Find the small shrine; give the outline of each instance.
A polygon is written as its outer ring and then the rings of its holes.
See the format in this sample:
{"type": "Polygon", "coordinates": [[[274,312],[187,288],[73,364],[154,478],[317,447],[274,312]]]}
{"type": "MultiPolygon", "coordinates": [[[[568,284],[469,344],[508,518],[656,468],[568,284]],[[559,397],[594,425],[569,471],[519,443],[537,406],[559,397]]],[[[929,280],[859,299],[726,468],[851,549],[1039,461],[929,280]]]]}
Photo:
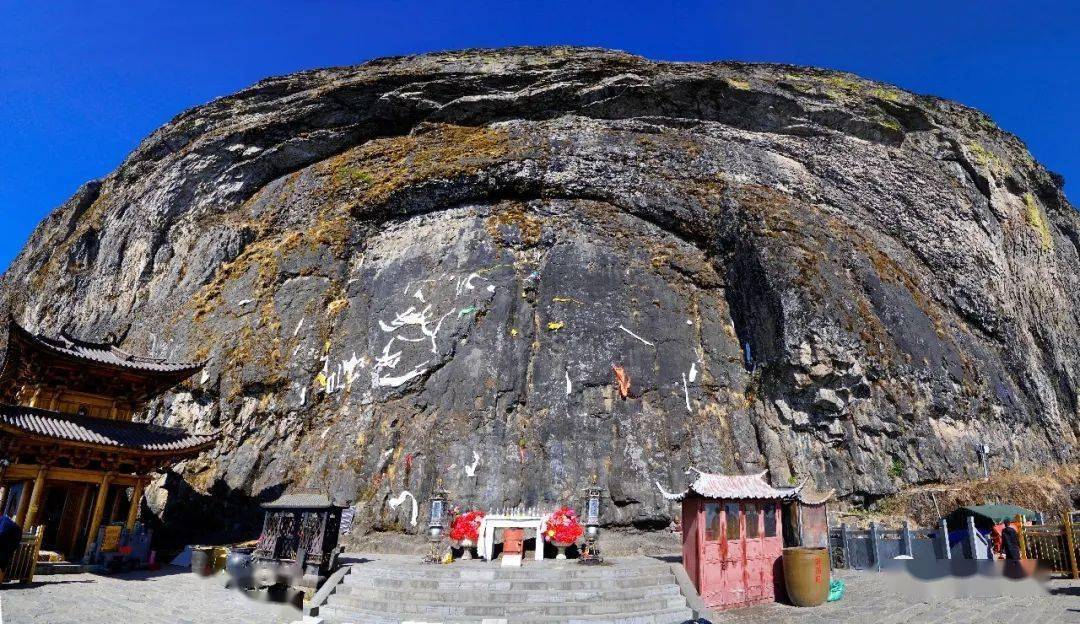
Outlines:
{"type": "Polygon", "coordinates": [[[131,420],[150,400],[171,389],[201,369],[201,364],[168,362],[162,359],[136,356],[121,349],[116,336],[99,343],[78,339],[62,331],[58,338],[32,333],[10,318],[7,349],[0,375],[0,509],[26,531],[42,526],[42,548],[58,553],[67,560],[100,563],[144,561],[149,553],[150,534],[138,521],[142,492],[151,474],[211,448],[219,438],[217,433],[200,434],[131,420]]]}
{"type": "Polygon", "coordinates": [[[809,486],[800,488],[797,494],[791,500],[784,503],[784,514],[783,525],[785,546],[829,548],[829,532],[827,504],[835,494],[835,490],[819,491],[809,486]]]}
{"type": "Polygon", "coordinates": [[[774,488],[765,479],[765,472],[747,475],[727,475],[706,473],[694,470],[696,477],[685,491],[675,494],[661,491],[665,498],[682,503],[682,537],[683,565],[703,601],[711,608],[727,609],[773,602],[783,578],[782,559],[784,545],[781,524],[781,504],[798,494],[799,488],[774,488]]]}
{"type": "Polygon", "coordinates": [[[280,565],[296,565],[303,575],[301,586],[318,587],[333,569],[338,554],[339,531],[343,507],[334,504],[326,495],[306,493],[285,495],[262,506],[265,513],[263,528],[253,555],[254,562],[268,562],[280,565]]]}

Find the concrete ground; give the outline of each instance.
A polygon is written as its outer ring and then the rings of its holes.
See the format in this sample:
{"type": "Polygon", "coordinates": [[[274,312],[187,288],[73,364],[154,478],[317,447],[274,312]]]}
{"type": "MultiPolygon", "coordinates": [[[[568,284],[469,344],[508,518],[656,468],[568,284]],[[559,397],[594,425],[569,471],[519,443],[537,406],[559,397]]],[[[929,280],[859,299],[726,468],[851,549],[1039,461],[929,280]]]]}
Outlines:
{"type": "Polygon", "coordinates": [[[824,624],[828,623],[921,624],[978,624],[1001,623],[1037,624],[1080,623],[1080,581],[1051,580],[1044,591],[1033,584],[1034,595],[969,598],[944,598],[921,601],[909,599],[899,593],[895,579],[885,574],[867,571],[836,570],[833,577],[845,580],[846,588],[844,599],[814,608],[801,608],[779,603],[716,614],[715,624],[824,624]]]}
{"type": "MultiPolygon", "coordinates": [[[[31,586],[5,585],[0,590],[1,624],[110,624],[129,623],[180,624],[278,624],[300,620],[299,612],[291,608],[254,601],[237,592],[223,588],[221,582],[199,578],[177,567],[155,572],[138,572],[109,576],[90,574],[39,576],[31,586]]],[[[718,614],[716,624],[762,624],[775,622],[796,624],[853,623],[898,624],[902,623],[983,624],[990,622],[1013,622],[1023,624],[1080,623],[1080,582],[1058,580],[1049,582],[1049,593],[1023,597],[969,598],[912,602],[898,594],[894,583],[885,574],[841,570],[835,574],[848,584],[843,600],[807,610],[777,603],[718,614]]]]}
{"type": "Polygon", "coordinates": [[[287,623],[300,619],[300,612],[292,607],[255,601],[236,591],[224,588],[222,581],[197,577],[184,568],[168,566],[156,572],[142,571],[108,576],[96,574],[37,575],[33,583],[28,585],[0,584],[0,624],[270,624],[287,623]]]}

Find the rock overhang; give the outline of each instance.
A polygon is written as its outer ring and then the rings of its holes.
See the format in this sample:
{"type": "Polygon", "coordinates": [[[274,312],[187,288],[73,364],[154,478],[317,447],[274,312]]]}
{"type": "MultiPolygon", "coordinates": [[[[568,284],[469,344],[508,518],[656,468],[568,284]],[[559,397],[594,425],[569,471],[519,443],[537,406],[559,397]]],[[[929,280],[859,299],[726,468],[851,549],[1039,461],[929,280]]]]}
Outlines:
{"type": "Polygon", "coordinates": [[[835,72],[772,65],[655,63],[626,55],[580,50],[514,49],[392,59],[274,79],[182,115],[143,144],[115,174],[65,207],[72,229],[42,229],[5,279],[56,283],[16,304],[50,323],[72,316],[87,329],[102,329],[138,311],[135,339],[159,336],[172,354],[210,361],[207,380],[160,407],[160,418],[221,421],[233,438],[205,469],[252,494],[281,483],[285,464],[299,467],[292,481],[332,486],[363,501],[367,527],[393,526],[397,516],[380,502],[403,488],[423,492],[442,474],[466,495],[497,503],[568,496],[580,476],[597,471],[613,481],[611,522],[653,521],[668,512],[648,485],[684,459],[723,471],[768,467],[777,484],[808,475],[846,495],[887,493],[904,481],[941,478],[970,466],[970,440],[991,439],[1003,465],[1072,458],[1076,432],[1075,341],[1055,328],[1077,304],[1067,289],[1078,221],[1051,178],[1016,141],[970,109],[835,72]],[[448,275],[436,292],[459,297],[455,280],[502,262],[501,284],[474,280],[482,297],[458,304],[440,327],[434,363],[416,369],[424,326],[413,323],[426,304],[390,287],[432,272],[448,275]],[[999,435],[1004,408],[1021,415],[1026,428],[1019,441],[999,435]],[[388,326],[411,306],[400,327],[420,331],[384,350],[388,326]],[[630,372],[629,398],[610,393],[612,364],[630,372]],[[401,371],[384,364],[374,388],[370,369],[399,350],[401,371]],[[555,318],[584,298],[594,311],[555,318]],[[546,475],[544,487],[522,477],[523,472],[546,475]],[[123,253],[130,269],[108,259],[123,253]]]}

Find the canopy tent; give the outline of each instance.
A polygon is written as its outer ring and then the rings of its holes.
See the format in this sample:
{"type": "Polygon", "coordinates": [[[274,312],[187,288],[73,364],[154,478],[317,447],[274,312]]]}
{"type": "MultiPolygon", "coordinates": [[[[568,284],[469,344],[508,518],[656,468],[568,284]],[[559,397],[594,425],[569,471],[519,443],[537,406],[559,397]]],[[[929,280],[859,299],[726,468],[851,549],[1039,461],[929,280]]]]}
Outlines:
{"type": "Polygon", "coordinates": [[[982,505],[961,507],[949,514],[946,518],[950,530],[961,529],[966,523],[966,517],[974,517],[976,526],[981,529],[987,530],[992,526],[1007,519],[1014,519],[1018,514],[1028,519],[1034,518],[1037,514],[1031,510],[1011,504],[986,504],[982,505]]]}

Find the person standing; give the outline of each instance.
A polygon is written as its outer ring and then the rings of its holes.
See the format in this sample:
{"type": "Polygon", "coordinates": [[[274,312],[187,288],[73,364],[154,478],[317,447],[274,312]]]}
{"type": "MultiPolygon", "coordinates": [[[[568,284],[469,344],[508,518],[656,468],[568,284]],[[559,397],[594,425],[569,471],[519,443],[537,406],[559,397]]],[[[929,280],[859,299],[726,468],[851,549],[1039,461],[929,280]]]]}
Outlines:
{"type": "Polygon", "coordinates": [[[1020,550],[1019,536],[1015,526],[1015,521],[1012,519],[1005,519],[1005,527],[1002,533],[1002,548],[1004,552],[1006,560],[1019,560],[1022,558],[1020,550]]]}
{"type": "Polygon", "coordinates": [[[1003,556],[1002,548],[1003,538],[1002,537],[1005,525],[1004,522],[999,522],[994,524],[990,532],[990,541],[993,554],[995,559],[1003,556]]]}

